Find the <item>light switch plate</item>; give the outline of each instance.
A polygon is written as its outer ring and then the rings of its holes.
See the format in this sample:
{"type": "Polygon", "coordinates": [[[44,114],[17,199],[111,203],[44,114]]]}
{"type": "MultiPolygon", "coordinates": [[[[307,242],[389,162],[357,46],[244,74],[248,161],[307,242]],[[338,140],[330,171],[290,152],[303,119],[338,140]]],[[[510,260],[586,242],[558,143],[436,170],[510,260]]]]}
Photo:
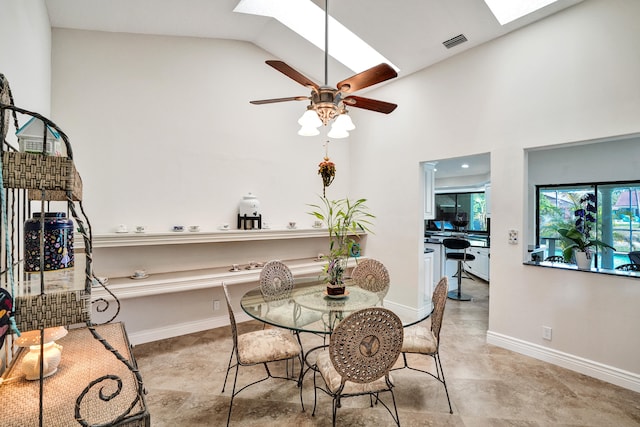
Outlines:
{"type": "Polygon", "coordinates": [[[512,245],[518,244],[518,231],[514,229],[510,229],[508,232],[508,238],[509,244],[514,244],[512,245]]]}

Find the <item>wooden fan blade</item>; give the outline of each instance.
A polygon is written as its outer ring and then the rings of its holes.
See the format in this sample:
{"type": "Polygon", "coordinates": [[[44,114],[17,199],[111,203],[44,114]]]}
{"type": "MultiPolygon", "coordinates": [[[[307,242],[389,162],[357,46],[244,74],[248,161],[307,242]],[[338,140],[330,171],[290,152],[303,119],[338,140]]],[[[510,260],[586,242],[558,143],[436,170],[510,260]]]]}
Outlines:
{"type": "Polygon", "coordinates": [[[373,99],[356,96],[348,96],[342,100],[344,104],[354,107],[365,109],[382,113],[389,114],[397,108],[397,104],[390,103],[373,99]]]}
{"type": "Polygon", "coordinates": [[[319,85],[312,81],[308,78],[282,61],[276,60],[267,60],[266,63],[267,64],[304,86],[311,88],[319,89],[319,85]]]}
{"type": "Polygon", "coordinates": [[[385,63],[382,63],[342,81],[337,84],[337,89],[343,92],[350,93],[376,84],[397,77],[397,72],[389,65],[385,63]]]}
{"type": "Polygon", "coordinates": [[[294,96],[296,97],[278,98],[272,99],[258,100],[250,101],[251,104],[258,105],[281,102],[292,101],[300,101],[309,100],[309,97],[305,96],[294,96]]]}

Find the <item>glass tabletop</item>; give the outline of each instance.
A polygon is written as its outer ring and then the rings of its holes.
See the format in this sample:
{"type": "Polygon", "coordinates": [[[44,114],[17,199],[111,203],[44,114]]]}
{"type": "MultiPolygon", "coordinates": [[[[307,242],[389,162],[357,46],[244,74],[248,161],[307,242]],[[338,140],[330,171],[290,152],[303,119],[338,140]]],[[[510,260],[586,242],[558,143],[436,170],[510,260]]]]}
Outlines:
{"type": "Polygon", "coordinates": [[[393,311],[399,316],[405,327],[419,322],[430,316],[431,309],[427,310],[426,314],[419,310],[403,310],[385,306],[378,295],[347,282],[344,297],[338,298],[327,295],[326,290],[326,284],[313,280],[297,280],[293,289],[288,293],[277,298],[264,296],[259,288],[254,288],[243,295],[241,302],[242,309],[252,318],[271,325],[297,331],[324,334],[330,334],[337,323],[351,313],[366,308],[380,305],[393,311]]]}

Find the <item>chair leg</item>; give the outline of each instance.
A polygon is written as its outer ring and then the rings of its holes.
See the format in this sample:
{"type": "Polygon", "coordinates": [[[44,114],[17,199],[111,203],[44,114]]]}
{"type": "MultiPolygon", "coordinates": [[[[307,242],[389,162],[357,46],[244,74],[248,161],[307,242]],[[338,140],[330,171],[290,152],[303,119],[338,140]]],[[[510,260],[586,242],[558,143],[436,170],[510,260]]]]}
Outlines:
{"type": "Polygon", "coordinates": [[[231,364],[233,357],[233,353],[234,355],[235,347],[231,352],[228,365],[222,390],[222,393],[224,393],[229,372],[229,371],[231,368],[231,364]]]}
{"type": "Polygon", "coordinates": [[[392,395],[392,400],[394,408],[395,416],[394,420],[398,426],[399,427],[400,425],[399,416],[395,399],[395,395],[394,394],[393,389],[390,389],[391,397],[392,395]]]}
{"type": "Polygon", "coordinates": [[[236,387],[239,368],[239,364],[236,364],[236,368],[234,378],[233,388],[232,393],[229,409],[227,421],[227,427],[229,426],[232,409],[233,402],[236,392],[236,387]]]}
{"type": "Polygon", "coordinates": [[[445,391],[450,411],[450,414],[453,414],[452,408],[448,391],[444,374],[441,363],[440,357],[438,352],[436,352],[434,357],[436,362],[436,369],[440,371],[439,372],[438,376],[441,377],[441,381],[444,386],[445,391]]]}
{"type": "Polygon", "coordinates": [[[317,394],[316,377],[317,371],[314,370],[313,378],[314,396],[314,405],[312,413],[312,416],[316,416],[315,415],[317,400],[317,394]]]}

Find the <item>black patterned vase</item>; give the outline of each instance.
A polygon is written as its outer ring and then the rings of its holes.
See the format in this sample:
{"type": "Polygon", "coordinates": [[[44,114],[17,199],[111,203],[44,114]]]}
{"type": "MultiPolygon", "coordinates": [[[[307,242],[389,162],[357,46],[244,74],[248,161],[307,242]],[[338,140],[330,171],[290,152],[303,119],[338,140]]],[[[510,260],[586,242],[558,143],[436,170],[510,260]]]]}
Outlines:
{"type": "MultiPolygon", "coordinates": [[[[73,220],[66,218],[66,213],[58,212],[46,212],[44,220],[44,271],[58,270],[73,267],[74,263],[73,232],[73,220]]],[[[30,272],[40,271],[40,246],[41,212],[35,212],[32,219],[25,220],[25,271],[30,272]]]]}

